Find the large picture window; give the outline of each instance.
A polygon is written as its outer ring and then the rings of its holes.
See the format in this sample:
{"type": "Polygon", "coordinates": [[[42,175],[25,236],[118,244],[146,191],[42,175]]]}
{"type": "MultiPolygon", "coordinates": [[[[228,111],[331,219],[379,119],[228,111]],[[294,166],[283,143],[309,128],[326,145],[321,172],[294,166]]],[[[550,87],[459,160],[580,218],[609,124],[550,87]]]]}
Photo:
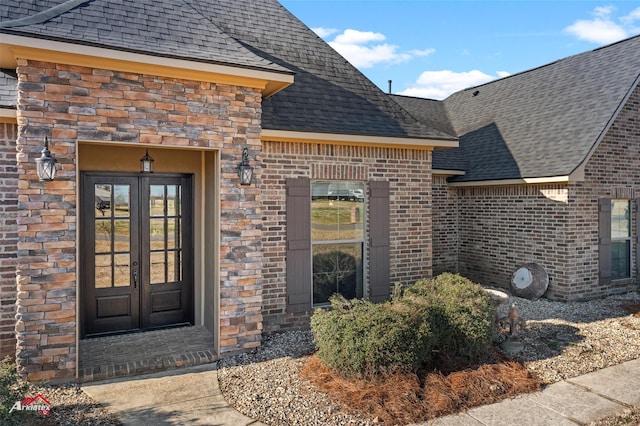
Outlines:
{"type": "Polygon", "coordinates": [[[611,200],[611,277],[613,280],[631,278],[631,204],[629,200],[611,200]]]}
{"type": "Polygon", "coordinates": [[[311,232],[312,242],[313,306],[327,305],[332,294],[338,293],[349,299],[364,297],[363,259],[365,236],[365,183],[356,181],[313,181],[311,185],[311,232]]]}

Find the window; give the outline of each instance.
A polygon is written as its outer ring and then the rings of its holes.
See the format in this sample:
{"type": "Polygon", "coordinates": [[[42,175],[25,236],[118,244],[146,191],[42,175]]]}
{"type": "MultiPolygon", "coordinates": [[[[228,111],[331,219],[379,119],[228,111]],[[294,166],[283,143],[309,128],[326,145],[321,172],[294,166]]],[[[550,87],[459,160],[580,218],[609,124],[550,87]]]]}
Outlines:
{"type": "Polygon", "coordinates": [[[612,280],[630,278],[631,276],[631,204],[629,200],[619,200],[611,200],[611,276],[612,280]]]}
{"type": "Polygon", "coordinates": [[[330,296],[337,293],[348,299],[364,297],[363,261],[365,234],[365,183],[356,181],[313,181],[311,185],[311,221],[313,306],[328,304],[330,296]]]}

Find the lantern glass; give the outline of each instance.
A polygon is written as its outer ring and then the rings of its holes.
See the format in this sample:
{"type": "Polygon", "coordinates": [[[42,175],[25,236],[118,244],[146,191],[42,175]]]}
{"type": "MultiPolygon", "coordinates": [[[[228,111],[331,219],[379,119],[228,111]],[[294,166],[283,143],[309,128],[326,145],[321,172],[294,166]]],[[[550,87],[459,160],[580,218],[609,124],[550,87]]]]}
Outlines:
{"type": "Polygon", "coordinates": [[[148,150],[147,148],[145,155],[140,159],[141,167],[141,172],[144,173],[153,173],[153,165],[154,161],[152,157],[149,156],[148,150]]]}
{"type": "Polygon", "coordinates": [[[252,167],[248,165],[240,165],[239,168],[240,185],[250,185],[252,180],[253,171],[253,167],[252,167]]]}
{"type": "Polygon", "coordinates": [[[54,180],[56,173],[56,169],[55,165],[57,161],[54,157],[52,157],[48,148],[48,138],[45,137],[45,144],[44,148],[41,152],[41,157],[36,159],[36,164],[38,177],[40,181],[50,181],[54,180]]]}

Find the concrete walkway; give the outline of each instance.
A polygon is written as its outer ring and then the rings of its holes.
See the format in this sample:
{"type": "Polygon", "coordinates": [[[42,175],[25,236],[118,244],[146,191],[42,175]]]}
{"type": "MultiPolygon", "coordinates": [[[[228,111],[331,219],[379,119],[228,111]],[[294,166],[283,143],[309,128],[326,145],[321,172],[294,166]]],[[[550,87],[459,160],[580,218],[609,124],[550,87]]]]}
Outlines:
{"type": "MultiPolygon", "coordinates": [[[[424,424],[431,426],[544,426],[583,425],[621,411],[631,405],[640,405],[640,359],[547,386],[543,391],[472,409],[463,414],[443,417],[424,424]]],[[[105,405],[107,409],[117,415],[125,425],[181,425],[186,424],[231,426],[264,425],[239,413],[229,406],[221,394],[218,384],[216,364],[208,364],[189,368],[129,378],[123,378],[85,384],[81,388],[95,400],[105,405]]]]}

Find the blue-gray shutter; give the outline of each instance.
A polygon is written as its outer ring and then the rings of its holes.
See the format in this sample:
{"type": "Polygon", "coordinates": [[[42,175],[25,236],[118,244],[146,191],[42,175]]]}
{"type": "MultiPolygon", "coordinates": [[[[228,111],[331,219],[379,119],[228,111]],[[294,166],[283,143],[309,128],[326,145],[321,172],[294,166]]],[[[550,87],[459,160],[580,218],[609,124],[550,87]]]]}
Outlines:
{"type": "Polygon", "coordinates": [[[312,270],[311,255],[311,220],[310,179],[305,177],[286,179],[286,240],[287,244],[286,263],[287,313],[311,311],[312,270]]]}
{"type": "Polygon", "coordinates": [[[611,237],[611,199],[607,198],[599,199],[599,279],[600,285],[608,285],[612,280],[612,268],[611,237]]]}
{"type": "Polygon", "coordinates": [[[374,302],[381,302],[390,298],[390,210],[389,205],[390,201],[389,190],[390,186],[388,181],[369,181],[369,188],[370,193],[369,200],[369,251],[370,255],[369,262],[369,278],[370,300],[374,302]]]}

